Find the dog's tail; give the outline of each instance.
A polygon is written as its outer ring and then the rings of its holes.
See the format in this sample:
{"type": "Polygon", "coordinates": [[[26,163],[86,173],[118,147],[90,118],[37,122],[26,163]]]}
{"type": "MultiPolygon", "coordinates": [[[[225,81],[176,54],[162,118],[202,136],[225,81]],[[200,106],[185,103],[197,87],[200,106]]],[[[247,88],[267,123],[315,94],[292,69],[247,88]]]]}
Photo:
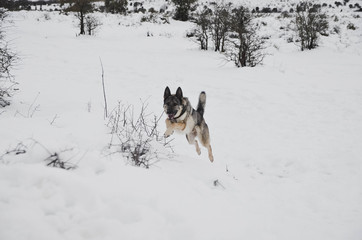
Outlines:
{"type": "Polygon", "coordinates": [[[199,96],[199,101],[197,106],[197,110],[196,111],[202,116],[204,115],[206,100],[206,93],[203,91],[202,91],[199,96]]]}

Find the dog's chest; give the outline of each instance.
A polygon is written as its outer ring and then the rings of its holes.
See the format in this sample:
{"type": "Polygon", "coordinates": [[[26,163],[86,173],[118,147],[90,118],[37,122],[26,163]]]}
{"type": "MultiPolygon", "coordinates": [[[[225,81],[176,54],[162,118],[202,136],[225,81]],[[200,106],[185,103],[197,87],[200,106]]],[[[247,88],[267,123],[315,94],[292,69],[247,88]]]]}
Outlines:
{"type": "Polygon", "coordinates": [[[187,134],[192,132],[194,128],[195,125],[193,120],[192,118],[188,118],[182,121],[178,121],[184,123],[186,125],[184,129],[182,130],[178,130],[176,131],[182,134],[187,134]]]}

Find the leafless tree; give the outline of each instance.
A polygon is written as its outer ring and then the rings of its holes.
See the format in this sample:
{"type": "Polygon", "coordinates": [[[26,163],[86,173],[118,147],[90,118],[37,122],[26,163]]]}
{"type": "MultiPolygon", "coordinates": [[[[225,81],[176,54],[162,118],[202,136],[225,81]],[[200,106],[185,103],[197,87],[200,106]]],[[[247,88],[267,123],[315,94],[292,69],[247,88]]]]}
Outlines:
{"type": "Polygon", "coordinates": [[[62,2],[66,2],[70,4],[70,6],[67,10],[67,11],[76,12],[76,17],[79,19],[80,35],[84,35],[86,34],[85,29],[85,22],[87,14],[93,11],[94,8],[91,2],[91,0],[65,0],[62,2]]]}
{"type": "Polygon", "coordinates": [[[200,45],[201,50],[208,50],[208,46],[209,36],[211,31],[212,11],[212,10],[206,7],[205,7],[201,12],[197,14],[196,19],[197,28],[195,30],[195,36],[200,45]]]}
{"type": "Polygon", "coordinates": [[[229,60],[233,61],[237,67],[243,67],[248,66],[253,67],[261,63],[265,55],[263,51],[265,49],[264,45],[264,41],[258,36],[257,31],[257,25],[253,21],[253,17],[251,12],[246,8],[241,6],[232,10],[231,21],[231,31],[233,31],[229,35],[227,50],[225,54],[229,60]]]}
{"type": "Polygon", "coordinates": [[[232,3],[227,3],[223,2],[219,4],[215,3],[214,6],[213,15],[211,23],[211,33],[214,44],[214,50],[216,51],[225,52],[225,44],[227,37],[228,32],[230,31],[231,25],[231,11],[232,3]]]}
{"type": "Polygon", "coordinates": [[[85,23],[88,35],[94,35],[96,30],[102,25],[102,24],[98,18],[94,16],[90,15],[88,15],[85,19],[85,23]]]}
{"type": "Polygon", "coordinates": [[[326,14],[321,12],[321,9],[317,7],[310,2],[303,2],[297,6],[297,10],[295,20],[295,29],[297,33],[299,42],[300,42],[300,46],[302,51],[306,49],[310,50],[316,48],[318,44],[319,35],[323,35],[327,34],[327,29],[328,31],[329,26],[326,14]]]}

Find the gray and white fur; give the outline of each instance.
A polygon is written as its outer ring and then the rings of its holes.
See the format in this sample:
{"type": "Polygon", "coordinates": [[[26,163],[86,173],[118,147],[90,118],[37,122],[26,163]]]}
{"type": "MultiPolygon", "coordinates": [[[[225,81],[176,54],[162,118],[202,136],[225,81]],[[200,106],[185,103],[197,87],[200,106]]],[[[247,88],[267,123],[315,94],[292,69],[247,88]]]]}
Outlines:
{"type": "Polygon", "coordinates": [[[206,92],[200,92],[198,104],[196,110],[192,106],[187,97],[183,97],[183,93],[180,87],[177,89],[176,94],[171,94],[170,90],[167,86],[164,92],[164,110],[168,117],[165,122],[166,122],[166,130],[164,134],[166,138],[170,136],[175,131],[182,134],[185,134],[187,139],[189,143],[195,145],[196,151],[200,156],[201,152],[198,142],[196,139],[197,138],[205,148],[207,148],[210,161],[213,162],[214,158],[212,153],[212,149],[210,143],[210,138],[208,125],[207,125],[203,116],[204,115],[206,100],[206,92]]]}

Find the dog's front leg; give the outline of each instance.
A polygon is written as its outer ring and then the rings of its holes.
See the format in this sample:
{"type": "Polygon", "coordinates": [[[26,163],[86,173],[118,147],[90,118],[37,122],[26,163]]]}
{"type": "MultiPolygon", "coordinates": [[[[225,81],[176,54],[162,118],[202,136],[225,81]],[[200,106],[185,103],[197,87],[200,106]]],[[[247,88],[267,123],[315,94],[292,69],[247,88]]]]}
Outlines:
{"type": "Polygon", "coordinates": [[[165,120],[166,126],[166,130],[164,134],[165,139],[166,138],[173,134],[174,130],[173,130],[171,121],[168,119],[165,120]]]}
{"type": "Polygon", "coordinates": [[[173,123],[168,119],[167,118],[165,122],[166,124],[166,130],[164,134],[165,139],[166,138],[173,134],[174,130],[179,130],[181,131],[185,129],[186,125],[187,124],[180,122],[182,123],[175,122],[177,123],[173,123]]]}

